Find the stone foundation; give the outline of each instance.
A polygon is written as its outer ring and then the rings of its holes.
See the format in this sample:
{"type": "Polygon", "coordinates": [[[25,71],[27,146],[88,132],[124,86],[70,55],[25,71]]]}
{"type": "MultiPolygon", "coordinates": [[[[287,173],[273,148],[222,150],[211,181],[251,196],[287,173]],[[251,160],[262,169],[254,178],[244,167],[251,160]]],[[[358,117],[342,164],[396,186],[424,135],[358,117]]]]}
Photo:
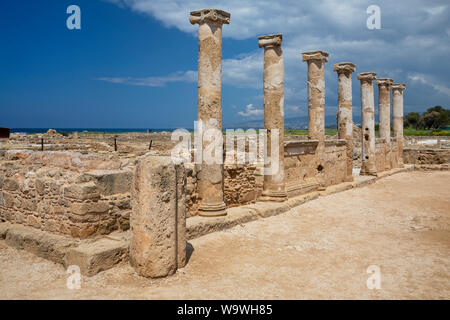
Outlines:
{"type": "Polygon", "coordinates": [[[30,226],[34,228],[53,233],[67,235],[77,238],[86,238],[103,234],[108,234],[116,230],[127,230],[129,226],[129,216],[131,211],[130,194],[132,171],[122,167],[121,161],[107,157],[103,157],[70,152],[38,152],[17,150],[6,152],[0,164],[0,220],[30,226]]]}

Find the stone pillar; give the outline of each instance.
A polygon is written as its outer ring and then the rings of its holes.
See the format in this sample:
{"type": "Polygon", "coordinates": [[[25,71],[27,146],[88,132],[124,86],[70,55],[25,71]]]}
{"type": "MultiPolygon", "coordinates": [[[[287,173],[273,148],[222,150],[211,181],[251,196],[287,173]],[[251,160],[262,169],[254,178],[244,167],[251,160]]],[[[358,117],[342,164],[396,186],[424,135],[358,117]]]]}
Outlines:
{"type": "Polygon", "coordinates": [[[349,62],[343,62],[341,63],[335,64],[333,70],[338,73],[338,111],[337,115],[338,129],[338,139],[346,139],[347,147],[346,152],[347,160],[346,177],[345,181],[349,182],[353,181],[353,132],[352,109],[352,73],[356,71],[356,68],[354,64],[349,62]]]}
{"type": "Polygon", "coordinates": [[[390,119],[390,91],[393,80],[389,78],[380,78],[376,80],[379,90],[379,137],[385,139],[385,170],[390,170],[393,166],[391,162],[391,142],[390,119]]]}
{"type": "Polygon", "coordinates": [[[403,92],[407,86],[404,84],[393,84],[391,88],[392,88],[393,103],[392,110],[393,108],[393,133],[396,138],[398,147],[398,161],[400,166],[403,167],[403,112],[404,114],[403,105],[403,92]]]}
{"type": "Polygon", "coordinates": [[[374,109],[374,99],[373,82],[376,78],[376,73],[371,72],[359,73],[358,78],[361,82],[361,98],[362,120],[362,164],[360,174],[363,175],[377,175],[376,162],[375,132],[374,109]]]}
{"type": "MultiPolygon", "coordinates": [[[[267,131],[267,154],[272,155],[272,143],[271,135],[274,129],[278,129],[278,161],[278,170],[272,174],[265,174],[264,179],[262,196],[259,200],[268,201],[283,201],[287,199],[287,195],[285,186],[284,167],[284,68],[283,53],[281,48],[282,38],[282,34],[273,34],[259,37],[259,48],[264,47],[264,72],[263,76],[264,94],[264,127],[267,131]]],[[[265,163],[267,169],[271,164],[265,163]]]]}
{"type": "Polygon", "coordinates": [[[325,137],[325,91],[324,68],[324,63],[328,61],[328,53],[321,51],[302,52],[302,61],[306,61],[308,65],[308,135],[309,139],[315,140],[324,141],[325,137]]]}
{"type": "Polygon", "coordinates": [[[140,275],[153,278],[167,276],[176,272],[177,268],[182,268],[186,262],[186,222],[185,217],[186,213],[185,194],[186,175],[183,164],[175,164],[170,157],[157,156],[149,155],[139,160],[135,170],[132,191],[132,204],[133,212],[130,216],[131,237],[130,248],[130,263],[140,275]]]}
{"type": "MultiPolygon", "coordinates": [[[[222,73],[222,25],[230,23],[230,14],[224,11],[215,9],[204,9],[199,11],[194,11],[190,13],[190,20],[191,24],[199,24],[199,28],[198,32],[199,42],[198,73],[198,120],[202,122],[203,132],[209,129],[216,129],[222,133],[221,83],[222,73]]],[[[198,175],[198,189],[200,201],[199,210],[199,215],[206,216],[215,216],[226,215],[226,206],[224,202],[224,197],[223,186],[224,180],[223,163],[206,163],[203,155],[198,175]]],[[[208,145],[215,142],[203,141],[203,147],[201,151],[208,150],[208,145]]],[[[223,146],[216,145],[215,148],[219,148],[223,151],[223,146]]]]}

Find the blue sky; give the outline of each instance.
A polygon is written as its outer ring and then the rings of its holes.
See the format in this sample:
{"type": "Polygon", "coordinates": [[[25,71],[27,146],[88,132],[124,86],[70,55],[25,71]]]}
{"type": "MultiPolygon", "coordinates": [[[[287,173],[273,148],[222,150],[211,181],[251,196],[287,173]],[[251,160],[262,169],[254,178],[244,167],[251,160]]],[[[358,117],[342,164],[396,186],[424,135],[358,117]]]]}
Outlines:
{"type": "MultiPolygon", "coordinates": [[[[282,33],[285,62],[285,108],[288,118],[307,115],[306,76],[306,63],[301,62],[301,52],[315,49],[328,51],[330,55],[326,68],[326,114],[335,114],[337,101],[337,76],[332,70],[333,63],[349,60],[357,65],[357,72],[374,71],[381,77],[393,77],[395,82],[406,83],[405,100],[405,111],[422,111],[434,105],[450,106],[450,38],[449,6],[447,1],[434,0],[430,1],[308,1],[231,0],[223,1],[189,0],[38,0],[0,1],[0,71],[0,126],[14,127],[157,128],[192,127],[197,113],[197,96],[196,77],[198,49],[196,27],[189,24],[189,11],[210,7],[223,9],[231,13],[231,25],[224,25],[223,58],[223,123],[228,124],[262,118],[263,101],[262,82],[262,49],[258,49],[257,36],[270,33],[282,33]],[[381,7],[381,30],[367,30],[366,25],[366,7],[375,3],[381,7]],[[66,7],[76,3],[81,9],[81,30],[68,30],[66,26],[66,7]]],[[[360,114],[359,84],[354,73],[353,80],[354,114],[360,114]]]]}

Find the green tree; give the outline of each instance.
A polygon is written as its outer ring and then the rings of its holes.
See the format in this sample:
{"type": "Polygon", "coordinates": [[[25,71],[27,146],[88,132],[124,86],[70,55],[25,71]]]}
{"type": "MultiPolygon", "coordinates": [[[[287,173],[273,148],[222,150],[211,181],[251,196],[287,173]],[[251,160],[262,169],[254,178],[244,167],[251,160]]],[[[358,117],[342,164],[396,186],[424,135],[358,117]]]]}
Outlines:
{"type": "Polygon", "coordinates": [[[415,112],[410,112],[405,116],[404,123],[404,127],[407,128],[411,128],[418,129],[418,126],[421,118],[419,113],[415,112]]]}

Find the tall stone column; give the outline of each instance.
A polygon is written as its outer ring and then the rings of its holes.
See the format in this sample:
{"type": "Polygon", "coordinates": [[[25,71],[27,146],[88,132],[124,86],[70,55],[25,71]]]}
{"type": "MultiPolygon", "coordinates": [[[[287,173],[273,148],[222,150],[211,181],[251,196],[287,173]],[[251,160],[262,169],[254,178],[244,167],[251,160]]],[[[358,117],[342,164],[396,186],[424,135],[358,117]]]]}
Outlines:
{"type": "Polygon", "coordinates": [[[302,52],[302,61],[306,61],[308,64],[308,135],[309,139],[323,141],[325,140],[325,91],[324,68],[324,63],[328,61],[329,53],[322,51],[302,52]]]}
{"type": "Polygon", "coordinates": [[[379,90],[379,137],[385,139],[385,170],[389,170],[392,168],[391,159],[391,142],[390,119],[390,91],[393,80],[389,78],[380,78],[376,80],[379,90]]]}
{"type": "Polygon", "coordinates": [[[362,120],[362,164],[360,174],[363,175],[377,175],[376,162],[375,132],[374,109],[374,99],[373,82],[376,78],[376,73],[371,72],[359,73],[358,78],[361,83],[361,98],[362,120]]]}
{"type": "MultiPolygon", "coordinates": [[[[284,68],[283,53],[281,48],[282,38],[282,34],[274,34],[259,37],[259,48],[264,47],[264,72],[263,76],[264,92],[264,127],[267,131],[267,154],[272,155],[272,148],[277,147],[272,145],[271,135],[274,129],[278,129],[278,144],[277,148],[278,156],[278,170],[269,175],[268,173],[264,175],[263,191],[260,200],[267,201],[284,201],[287,197],[285,186],[284,167],[284,68]]],[[[266,168],[272,165],[268,163],[264,163],[266,168]]]]}
{"type": "Polygon", "coordinates": [[[352,73],[356,71],[356,68],[354,64],[349,62],[344,62],[335,64],[333,70],[338,73],[338,112],[337,116],[338,124],[338,139],[346,139],[347,147],[346,154],[347,156],[346,181],[350,182],[353,181],[353,132],[352,109],[352,73]]]}
{"type": "MultiPolygon", "coordinates": [[[[222,73],[222,25],[230,23],[230,14],[224,11],[215,9],[204,9],[199,11],[194,11],[190,13],[190,20],[191,24],[199,24],[199,47],[198,70],[198,120],[202,122],[203,132],[209,129],[216,129],[222,133],[221,83],[222,73]]],[[[199,215],[206,216],[215,216],[226,215],[226,206],[224,202],[223,181],[224,183],[223,163],[207,163],[203,153],[202,162],[197,176],[198,180],[198,189],[200,201],[199,210],[199,215]]],[[[212,143],[217,143],[217,141],[207,141],[203,140],[203,150],[209,150],[208,146],[212,143]]],[[[222,145],[216,145],[215,148],[222,148],[222,145]]]]}
{"type": "Polygon", "coordinates": [[[399,84],[397,83],[392,85],[393,107],[392,105],[393,113],[393,133],[396,138],[398,147],[398,157],[399,165],[403,167],[403,116],[404,112],[403,107],[403,92],[407,86],[404,84],[399,84]]]}

